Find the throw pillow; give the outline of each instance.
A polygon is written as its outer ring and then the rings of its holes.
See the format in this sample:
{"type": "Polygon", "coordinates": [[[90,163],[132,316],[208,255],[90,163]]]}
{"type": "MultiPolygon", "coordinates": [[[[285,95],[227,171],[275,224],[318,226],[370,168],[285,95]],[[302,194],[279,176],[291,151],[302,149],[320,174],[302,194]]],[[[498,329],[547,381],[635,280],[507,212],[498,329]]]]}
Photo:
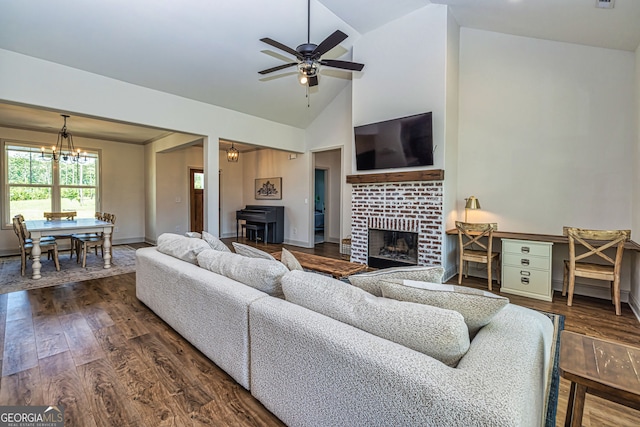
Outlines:
{"type": "Polygon", "coordinates": [[[255,258],[262,258],[270,260],[276,260],[273,256],[266,252],[251,246],[235,242],[232,242],[232,244],[236,253],[242,255],[246,257],[255,258]]]}
{"type": "Polygon", "coordinates": [[[282,278],[282,287],[286,300],[383,338],[428,355],[450,366],[455,366],[467,351],[470,344],[467,327],[461,314],[455,311],[443,309],[437,307],[393,300],[374,296],[363,290],[332,278],[302,271],[291,271],[282,278]]]}
{"type": "Polygon", "coordinates": [[[212,249],[225,252],[231,252],[231,250],[217,237],[211,234],[206,231],[202,231],[202,239],[209,244],[212,249]]]}
{"type": "Polygon", "coordinates": [[[285,248],[282,248],[281,257],[281,262],[291,271],[295,270],[299,270],[303,271],[304,270],[299,261],[295,257],[292,253],[285,248]]]}
{"type": "Polygon", "coordinates": [[[382,296],[382,292],[378,283],[383,279],[409,279],[414,280],[440,283],[444,273],[444,268],[439,266],[411,266],[409,267],[397,267],[389,268],[353,275],[348,278],[350,283],[376,296],[382,296]]]}
{"type": "Polygon", "coordinates": [[[229,252],[211,250],[200,253],[198,257],[198,262],[201,267],[239,282],[259,290],[273,296],[282,297],[281,277],[289,271],[281,262],[258,258],[250,258],[229,252]]]}
{"type": "Polygon", "coordinates": [[[398,300],[419,303],[459,312],[463,317],[473,338],[478,330],[490,322],[493,317],[509,303],[509,299],[486,291],[461,286],[405,280],[384,280],[380,284],[383,296],[398,300]]]}
{"type": "Polygon", "coordinates": [[[193,264],[197,264],[197,255],[201,252],[210,248],[210,246],[202,239],[189,238],[185,236],[169,233],[164,233],[159,236],[157,242],[157,250],[163,253],[174,257],[193,264]]]}

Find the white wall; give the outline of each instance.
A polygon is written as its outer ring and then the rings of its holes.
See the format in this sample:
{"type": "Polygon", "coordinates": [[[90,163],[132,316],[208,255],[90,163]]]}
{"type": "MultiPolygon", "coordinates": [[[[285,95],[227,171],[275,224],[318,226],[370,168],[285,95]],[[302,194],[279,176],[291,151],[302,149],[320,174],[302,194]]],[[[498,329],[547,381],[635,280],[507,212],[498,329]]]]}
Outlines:
{"type": "MultiPolygon", "coordinates": [[[[444,164],[445,175],[444,184],[444,198],[443,202],[445,229],[450,229],[455,227],[457,201],[460,196],[457,191],[458,183],[458,162],[459,96],[459,61],[460,39],[460,28],[449,11],[447,17],[447,30],[445,84],[445,143],[443,147],[445,159],[444,164]]],[[[443,265],[446,269],[444,278],[448,279],[457,273],[456,262],[457,246],[457,240],[455,236],[447,236],[443,231],[443,265]]]]}
{"type": "MultiPolygon", "coordinates": [[[[633,156],[634,162],[634,171],[632,191],[633,212],[632,231],[632,238],[636,241],[640,240],[640,136],[640,45],[635,52],[635,121],[635,126],[636,132],[633,156]]],[[[632,255],[632,266],[629,302],[637,318],[640,320],[640,255],[636,251],[632,255]]]]}
{"type": "MultiPolygon", "coordinates": [[[[208,104],[153,90],[5,50],[0,50],[0,101],[38,106],[60,111],[158,127],[204,136],[205,144],[204,148],[206,184],[207,191],[218,191],[218,173],[207,173],[218,170],[219,164],[217,141],[221,138],[239,141],[250,141],[257,145],[279,148],[284,150],[304,152],[305,144],[303,130],[280,124],[208,104]]],[[[218,224],[218,194],[206,195],[205,217],[207,223],[218,224]]],[[[145,160],[150,160],[150,156],[145,156],[145,160]]]]}
{"type": "MultiPolygon", "coordinates": [[[[114,243],[126,243],[142,241],[145,235],[144,214],[145,209],[144,198],[144,147],[140,145],[128,144],[80,137],[74,135],[74,143],[77,148],[97,149],[101,151],[101,173],[100,177],[101,203],[100,209],[116,214],[118,229],[113,235],[114,243]],[[123,185],[126,185],[127,191],[122,191],[123,185]]],[[[50,146],[55,143],[57,134],[30,131],[0,127],[0,139],[6,139],[25,142],[33,142],[42,145],[50,146]]],[[[3,228],[0,232],[0,255],[18,254],[16,237],[11,228],[3,228]]]]}
{"type": "MultiPolygon", "coordinates": [[[[361,77],[353,80],[353,125],[356,126],[431,111],[433,112],[433,134],[435,150],[433,167],[406,169],[444,169],[445,101],[445,63],[447,56],[447,6],[431,4],[366,34],[355,42],[354,49],[354,60],[366,64],[361,77]]],[[[355,171],[355,160],[352,160],[352,166],[355,171]]]]}
{"type": "MultiPolygon", "coordinates": [[[[203,149],[195,146],[156,154],[156,167],[159,173],[156,174],[156,186],[159,190],[156,199],[156,231],[157,235],[168,232],[182,234],[187,231],[202,231],[200,230],[190,230],[190,168],[203,168],[203,149]]],[[[217,234],[217,223],[214,230],[217,234]]]]}
{"type": "MultiPolygon", "coordinates": [[[[629,228],[631,224],[634,131],[633,122],[633,53],[534,39],[461,28],[460,95],[459,194],[479,197],[483,210],[473,212],[475,221],[498,221],[500,230],[554,234],[561,234],[563,225],[606,229],[629,228]]],[[[460,199],[459,209],[462,213],[464,200],[460,199]]]]}
{"type": "Polygon", "coordinates": [[[220,162],[221,226],[220,235],[223,237],[236,237],[236,211],[241,209],[247,204],[252,204],[244,202],[244,191],[243,193],[245,179],[243,166],[246,161],[245,155],[241,152],[238,162],[228,162],[226,158],[226,151],[220,151],[220,162]]]}
{"type": "MultiPolygon", "coordinates": [[[[559,235],[564,225],[598,229],[631,228],[634,172],[637,140],[634,114],[634,54],[629,52],[527,38],[462,28],[460,48],[460,105],[458,189],[458,212],[464,216],[464,197],[475,195],[481,202],[482,210],[472,212],[471,222],[496,221],[500,230],[559,235]]],[[[562,280],[562,261],[567,255],[566,245],[554,245],[554,284],[557,290],[562,280]]],[[[623,274],[622,291],[629,291],[629,268],[623,274]]]]}
{"type": "MultiPolygon", "coordinates": [[[[351,185],[346,183],[346,176],[352,173],[353,139],[353,128],[351,111],[352,105],[352,85],[348,85],[313,122],[306,130],[307,149],[312,152],[317,152],[340,148],[342,153],[340,182],[341,186],[341,208],[340,231],[337,237],[341,239],[351,234],[351,185]]],[[[312,221],[311,215],[308,221],[312,221]]]]}
{"type": "Polygon", "coordinates": [[[245,205],[262,205],[285,206],[284,239],[286,243],[304,247],[312,247],[314,242],[310,240],[310,231],[309,210],[312,206],[311,177],[312,170],[310,154],[298,154],[296,159],[289,160],[289,153],[277,150],[260,150],[242,154],[243,161],[244,181],[243,197],[245,205]],[[256,200],[254,195],[255,191],[255,178],[282,177],[282,200],[256,200]]]}

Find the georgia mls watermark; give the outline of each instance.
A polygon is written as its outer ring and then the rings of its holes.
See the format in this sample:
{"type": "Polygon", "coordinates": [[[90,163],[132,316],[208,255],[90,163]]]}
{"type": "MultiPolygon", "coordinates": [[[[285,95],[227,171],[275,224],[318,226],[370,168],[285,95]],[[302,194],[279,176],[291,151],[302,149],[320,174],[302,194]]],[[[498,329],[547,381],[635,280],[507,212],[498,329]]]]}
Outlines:
{"type": "Polygon", "coordinates": [[[0,427],[64,427],[64,408],[61,406],[0,406],[0,427]]]}

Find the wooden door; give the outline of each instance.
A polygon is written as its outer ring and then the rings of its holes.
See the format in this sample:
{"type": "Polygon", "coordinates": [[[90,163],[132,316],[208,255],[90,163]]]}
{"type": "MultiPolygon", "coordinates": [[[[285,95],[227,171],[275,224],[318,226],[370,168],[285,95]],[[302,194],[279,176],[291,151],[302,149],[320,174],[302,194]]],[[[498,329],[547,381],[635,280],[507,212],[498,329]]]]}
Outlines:
{"type": "Polygon", "coordinates": [[[203,169],[190,169],[190,231],[202,232],[204,227],[203,225],[204,209],[204,176],[203,169]]]}

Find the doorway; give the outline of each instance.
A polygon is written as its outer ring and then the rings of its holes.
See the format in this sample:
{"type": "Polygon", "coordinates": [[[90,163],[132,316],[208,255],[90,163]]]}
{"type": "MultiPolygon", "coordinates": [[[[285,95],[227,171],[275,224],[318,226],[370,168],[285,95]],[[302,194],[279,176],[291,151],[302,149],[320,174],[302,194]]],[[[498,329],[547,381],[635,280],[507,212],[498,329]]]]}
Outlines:
{"type": "Polygon", "coordinates": [[[189,174],[190,190],[189,194],[190,202],[190,231],[202,232],[204,228],[203,223],[204,225],[204,174],[203,169],[189,168],[189,174]]]}
{"type": "Polygon", "coordinates": [[[342,193],[341,184],[343,180],[342,173],[342,148],[328,148],[313,153],[313,166],[311,170],[311,178],[313,182],[310,189],[314,202],[309,204],[310,224],[314,224],[310,228],[309,239],[314,244],[331,244],[340,242],[342,222],[342,193]]]}
{"type": "Polygon", "coordinates": [[[326,169],[315,168],[314,187],[314,244],[325,243],[325,231],[326,233],[325,224],[326,202],[327,171],[326,169]]]}

